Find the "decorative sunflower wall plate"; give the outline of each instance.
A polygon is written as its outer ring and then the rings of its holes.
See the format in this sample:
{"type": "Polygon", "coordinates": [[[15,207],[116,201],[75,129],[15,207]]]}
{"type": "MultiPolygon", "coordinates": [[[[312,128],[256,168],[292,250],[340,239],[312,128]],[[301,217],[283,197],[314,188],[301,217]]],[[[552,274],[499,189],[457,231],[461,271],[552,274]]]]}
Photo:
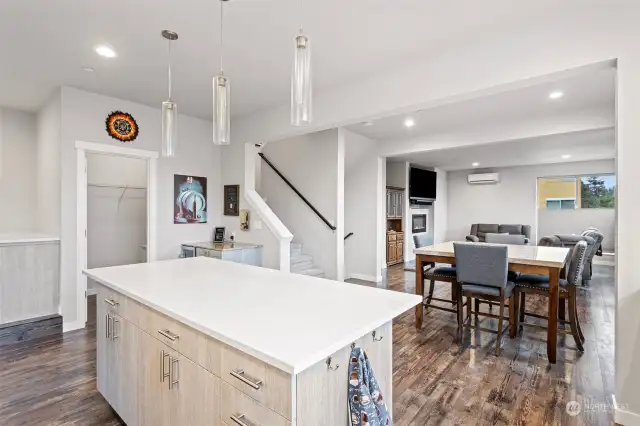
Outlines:
{"type": "Polygon", "coordinates": [[[114,111],[106,118],[106,131],[111,137],[122,142],[131,142],[137,138],[139,131],[139,129],[136,121],[131,114],[118,111],[114,111]]]}

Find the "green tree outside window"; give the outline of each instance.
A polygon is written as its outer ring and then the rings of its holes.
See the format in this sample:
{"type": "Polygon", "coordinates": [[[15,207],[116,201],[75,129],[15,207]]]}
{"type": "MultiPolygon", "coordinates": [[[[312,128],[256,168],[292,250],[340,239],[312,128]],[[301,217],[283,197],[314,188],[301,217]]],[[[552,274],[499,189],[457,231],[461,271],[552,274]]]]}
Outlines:
{"type": "Polygon", "coordinates": [[[583,176],[580,181],[581,191],[581,208],[615,208],[615,176],[583,176]]]}

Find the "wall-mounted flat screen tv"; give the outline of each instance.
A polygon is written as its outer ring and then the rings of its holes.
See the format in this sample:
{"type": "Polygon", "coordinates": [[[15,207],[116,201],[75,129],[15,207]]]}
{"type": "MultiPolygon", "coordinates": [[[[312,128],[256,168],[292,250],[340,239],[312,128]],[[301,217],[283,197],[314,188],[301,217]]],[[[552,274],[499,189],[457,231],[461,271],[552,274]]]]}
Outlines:
{"type": "Polygon", "coordinates": [[[413,167],[410,168],[409,191],[409,197],[412,199],[421,199],[436,200],[436,188],[437,174],[436,172],[413,167]]]}

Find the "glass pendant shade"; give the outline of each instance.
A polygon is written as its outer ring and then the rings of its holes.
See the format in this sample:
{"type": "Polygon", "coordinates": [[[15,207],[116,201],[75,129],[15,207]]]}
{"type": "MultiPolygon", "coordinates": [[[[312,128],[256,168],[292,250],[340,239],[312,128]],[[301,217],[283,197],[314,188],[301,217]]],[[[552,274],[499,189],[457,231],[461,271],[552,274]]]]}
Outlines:
{"type": "Polygon", "coordinates": [[[169,100],[162,103],[162,157],[174,157],[176,153],[178,135],[177,131],[178,125],[178,113],[177,104],[169,100]]]}
{"type": "Polygon", "coordinates": [[[223,75],[218,75],[213,78],[213,143],[217,145],[230,145],[230,83],[228,78],[223,75]]]}
{"type": "Polygon", "coordinates": [[[295,126],[303,126],[311,123],[312,119],[312,98],[311,63],[311,54],[309,40],[307,37],[301,34],[295,38],[295,46],[293,67],[291,83],[291,124],[295,126]]]}

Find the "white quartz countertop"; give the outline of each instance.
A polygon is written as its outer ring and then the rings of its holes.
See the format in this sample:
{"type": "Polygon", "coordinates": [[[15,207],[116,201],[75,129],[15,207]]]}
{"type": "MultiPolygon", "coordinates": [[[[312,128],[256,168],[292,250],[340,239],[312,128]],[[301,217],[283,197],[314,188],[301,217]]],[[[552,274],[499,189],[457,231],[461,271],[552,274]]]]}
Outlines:
{"type": "Polygon", "coordinates": [[[32,243],[51,242],[55,242],[59,241],[59,237],[44,234],[29,232],[15,232],[13,233],[0,233],[0,244],[17,244],[32,243]]]}
{"type": "Polygon", "coordinates": [[[289,273],[203,257],[197,257],[131,265],[85,270],[86,276],[223,342],[291,374],[297,374],[420,303],[422,298],[415,295],[289,273]]]}

